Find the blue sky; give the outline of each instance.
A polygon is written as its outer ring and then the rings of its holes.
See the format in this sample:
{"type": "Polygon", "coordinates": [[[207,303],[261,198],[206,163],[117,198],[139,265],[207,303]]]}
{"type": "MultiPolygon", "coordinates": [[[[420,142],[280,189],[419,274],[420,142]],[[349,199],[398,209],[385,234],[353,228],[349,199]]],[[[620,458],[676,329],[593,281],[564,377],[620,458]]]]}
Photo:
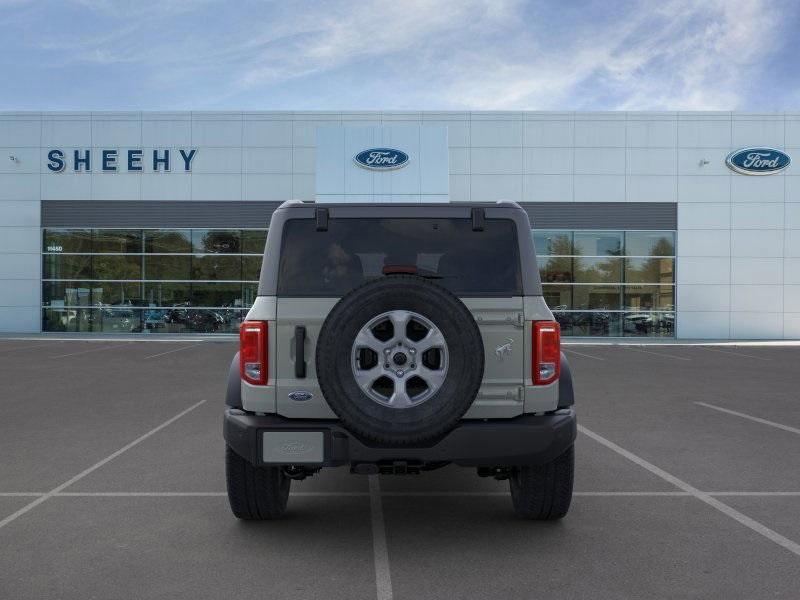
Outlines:
{"type": "Polygon", "coordinates": [[[536,110],[800,110],[800,3],[789,0],[728,0],[633,2],[623,0],[532,2],[508,0],[352,0],[340,2],[262,2],[61,0],[57,1],[0,0],[0,109],[263,110],[517,109],[536,110]]]}

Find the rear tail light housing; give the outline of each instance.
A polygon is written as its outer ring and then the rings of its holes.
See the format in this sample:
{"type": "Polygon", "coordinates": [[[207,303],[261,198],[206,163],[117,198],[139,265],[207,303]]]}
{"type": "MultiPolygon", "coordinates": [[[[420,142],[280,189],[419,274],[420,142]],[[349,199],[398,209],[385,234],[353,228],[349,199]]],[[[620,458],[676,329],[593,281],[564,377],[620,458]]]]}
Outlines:
{"type": "Polygon", "coordinates": [[[266,385],[268,376],[267,365],[268,353],[267,349],[268,335],[268,324],[264,321],[244,321],[240,327],[240,375],[242,380],[254,385],[266,385]]]}
{"type": "Polygon", "coordinates": [[[534,385],[546,385],[558,380],[560,373],[560,325],[555,321],[533,321],[532,326],[532,373],[534,385]]]}

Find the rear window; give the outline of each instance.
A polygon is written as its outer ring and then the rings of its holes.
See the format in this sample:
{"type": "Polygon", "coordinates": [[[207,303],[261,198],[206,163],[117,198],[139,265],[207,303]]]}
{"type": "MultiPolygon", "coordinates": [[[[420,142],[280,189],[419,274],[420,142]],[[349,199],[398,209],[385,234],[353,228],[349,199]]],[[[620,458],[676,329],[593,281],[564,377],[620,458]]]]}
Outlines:
{"type": "Polygon", "coordinates": [[[520,264],[515,222],[507,219],[486,219],[484,231],[473,231],[471,219],[418,219],[389,218],[361,219],[330,219],[328,231],[316,231],[315,221],[308,219],[291,219],[285,224],[278,278],[278,294],[282,296],[309,297],[338,297],[366,281],[393,273],[413,273],[435,281],[455,294],[462,296],[511,296],[522,295],[520,264]]]}

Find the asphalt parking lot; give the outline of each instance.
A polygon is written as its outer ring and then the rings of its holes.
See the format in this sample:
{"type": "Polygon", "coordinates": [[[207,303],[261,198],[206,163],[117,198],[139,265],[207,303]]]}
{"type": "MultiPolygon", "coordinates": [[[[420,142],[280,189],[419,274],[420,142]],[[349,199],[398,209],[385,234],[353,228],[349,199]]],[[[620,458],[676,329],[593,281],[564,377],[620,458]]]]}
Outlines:
{"type": "Polygon", "coordinates": [[[800,348],[665,346],[567,346],[576,381],[581,429],[577,442],[576,492],[570,514],[559,523],[522,522],[513,516],[506,483],[478,478],[473,471],[449,468],[414,476],[355,476],[343,469],[331,470],[294,485],[287,518],[277,522],[243,523],[231,516],[225,495],[221,417],[226,373],[235,345],[228,341],[60,341],[43,338],[27,341],[0,339],[0,598],[121,598],[339,598],[343,599],[498,598],[792,598],[800,598],[800,348]]]}

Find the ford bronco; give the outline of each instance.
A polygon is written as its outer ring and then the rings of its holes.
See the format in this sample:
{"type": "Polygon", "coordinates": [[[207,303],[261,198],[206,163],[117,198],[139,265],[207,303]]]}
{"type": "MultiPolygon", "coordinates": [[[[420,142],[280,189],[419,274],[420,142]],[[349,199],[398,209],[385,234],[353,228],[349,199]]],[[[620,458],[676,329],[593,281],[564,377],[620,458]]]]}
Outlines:
{"type": "Polygon", "coordinates": [[[241,519],[274,519],[285,513],[291,480],[301,480],[326,467],[346,466],[356,474],[405,474],[431,470],[450,464],[476,468],[478,475],[509,481],[513,508],[523,519],[554,520],[566,515],[572,496],[576,427],[571,372],[560,346],[560,329],[543,298],[528,214],[516,203],[382,204],[319,204],[289,200],[274,211],[268,232],[257,297],[240,329],[240,348],[230,367],[224,422],[227,488],[232,512],[241,519]]]}

